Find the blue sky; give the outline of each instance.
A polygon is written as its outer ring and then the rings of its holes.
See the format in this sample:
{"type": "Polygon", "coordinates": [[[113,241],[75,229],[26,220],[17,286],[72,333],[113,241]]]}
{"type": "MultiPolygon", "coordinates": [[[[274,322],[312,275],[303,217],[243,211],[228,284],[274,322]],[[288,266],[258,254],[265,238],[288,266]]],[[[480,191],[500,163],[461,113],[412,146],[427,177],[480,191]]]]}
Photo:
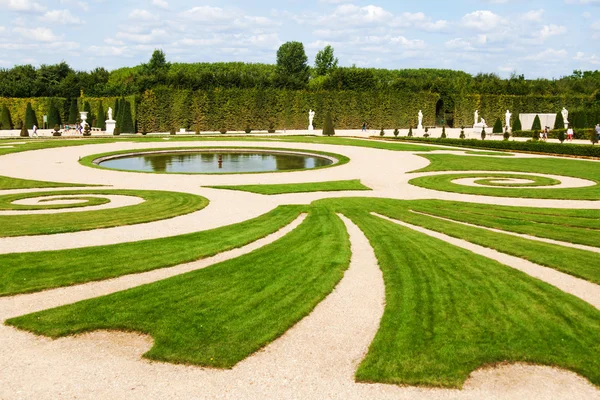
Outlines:
{"type": "Polygon", "coordinates": [[[330,43],[342,65],[387,68],[446,68],[463,70],[471,73],[486,72],[507,76],[516,72],[529,78],[566,76],[576,69],[600,69],[600,0],[474,0],[450,1],[312,0],[246,1],[213,0],[0,0],[0,67],[10,67],[17,64],[52,64],[64,60],[74,68],[88,70],[101,66],[111,69],[147,61],[155,48],[163,49],[170,61],[192,62],[205,61],[237,61],[274,63],[276,50],[284,41],[295,40],[303,42],[311,63],[317,51],[330,43]]]}

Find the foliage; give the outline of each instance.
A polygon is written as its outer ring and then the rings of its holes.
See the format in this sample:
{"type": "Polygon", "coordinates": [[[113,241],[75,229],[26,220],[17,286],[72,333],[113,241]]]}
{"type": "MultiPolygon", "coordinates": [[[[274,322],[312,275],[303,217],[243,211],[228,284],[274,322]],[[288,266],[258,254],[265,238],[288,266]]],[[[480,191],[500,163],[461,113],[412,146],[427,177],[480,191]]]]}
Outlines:
{"type": "Polygon", "coordinates": [[[50,105],[48,113],[48,126],[52,126],[61,125],[61,119],[59,111],[54,102],[50,102],[50,105]]]}
{"type": "Polygon", "coordinates": [[[598,134],[594,131],[589,134],[589,140],[591,141],[592,145],[596,145],[594,144],[598,143],[598,134]]]}
{"type": "Polygon", "coordinates": [[[246,126],[245,130],[244,128],[244,132],[247,134],[249,134],[253,131],[252,130],[249,126],[246,126]]]}
{"type": "Polygon", "coordinates": [[[7,106],[6,105],[2,105],[2,107],[0,119],[0,129],[3,129],[8,130],[13,129],[13,125],[11,115],[9,110],[7,106]]]}
{"type": "Polygon", "coordinates": [[[413,131],[412,124],[409,128],[409,130],[407,136],[408,137],[413,137],[413,131]]]}
{"type": "Polygon", "coordinates": [[[446,133],[445,124],[442,128],[441,138],[445,138],[447,137],[446,133]]]}
{"type": "Polygon", "coordinates": [[[557,112],[554,127],[554,129],[564,129],[564,121],[563,116],[561,112],[557,112]]]}
{"type": "Polygon", "coordinates": [[[37,117],[31,105],[31,103],[27,103],[25,114],[25,119],[24,123],[27,128],[32,128],[34,125],[39,127],[37,117]]]}
{"type": "Polygon", "coordinates": [[[486,136],[485,128],[483,128],[481,132],[481,140],[485,140],[486,136]]]}
{"type": "Polygon", "coordinates": [[[114,136],[119,136],[121,132],[119,126],[115,126],[113,133],[114,136]]]}
{"type": "Polygon", "coordinates": [[[397,128],[395,128],[393,132],[393,134],[396,138],[399,134],[399,129],[397,128]]]}
{"type": "Polygon", "coordinates": [[[121,102],[120,124],[120,128],[122,133],[135,133],[134,123],[133,123],[130,104],[127,100],[123,99],[121,102]]]}
{"type": "Polygon", "coordinates": [[[379,136],[384,136],[385,134],[384,128],[382,127],[379,134],[381,135],[379,136]]]}
{"type": "Polygon", "coordinates": [[[55,124],[53,129],[55,130],[52,133],[52,135],[56,137],[60,137],[61,135],[60,129],[60,125],[59,124],[55,124]]]}
{"type": "Polygon", "coordinates": [[[502,123],[500,119],[498,118],[497,118],[493,127],[493,133],[496,134],[503,133],[502,127],[502,123]]]}
{"type": "Polygon", "coordinates": [[[461,139],[465,139],[464,127],[461,127],[461,129],[459,137],[461,139]]]}
{"type": "Polygon", "coordinates": [[[539,116],[540,115],[536,115],[533,122],[532,127],[531,129],[535,131],[539,131],[543,128],[541,126],[541,122],[539,116]]]}
{"type": "Polygon", "coordinates": [[[331,136],[335,135],[335,130],[333,124],[332,117],[330,111],[327,111],[325,117],[323,131],[323,135],[327,136],[331,136]]]}
{"type": "Polygon", "coordinates": [[[107,130],[106,129],[106,114],[105,114],[102,101],[99,101],[97,106],[96,117],[96,122],[95,127],[99,128],[103,131],[107,130]]]}
{"type": "Polygon", "coordinates": [[[539,140],[539,132],[538,130],[535,130],[531,131],[532,133],[531,139],[535,141],[539,140]]]}
{"type": "Polygon", "coordinates": [[[508,131],[508,127],[504,132],[503,135],[503,139],[506,141],[508,141],[510,137],[510,135],[508,131]]]}
{"type": "Polygon", "coordinates": [[[334,49],[330,45],[326,45],[322,50],[318,51],[315,58],[315,62],[314,73],[317,77],[326,75],[336,68],[338,64],[338,59],[334,55],[334,49]]]}
{"type": "Polygon", "coordinates": [[[561,144],[562,143],[565,141],[565,133],[564,129],[560,129],[557,134],[557,137],[561,144]]]}
{"type": "Polygon", "coordinates": [[[20,137],[29,137],[29,133],[25,124],[23,122],[22,124],[20,133],[20,137]]]}
{"type": "Polygon", "coordinates": [[[276,85],[282,88],[301,89],[306,87],[308,83],[310,71],[309,72],[308,59],[304,49],[304,45],[300,42],[291,41],[293,42],[287,42],[280,46],[277,52],[276,85]]]}
{"type": "Polygon", "coordinates": [[[521,131],[522,129],[522,125],[519,117],[517,116],[514,120],[512,124],[511,130],[512,132],[521,131]]]}
{"type": "Polygon", "coordinates": [[[69,124],[73,124],[77,122],[79,118],[79,114],[77,104],[77,100],[75,99],[71,99],[69,108],[68,117],[66,121],[69,124]]]}

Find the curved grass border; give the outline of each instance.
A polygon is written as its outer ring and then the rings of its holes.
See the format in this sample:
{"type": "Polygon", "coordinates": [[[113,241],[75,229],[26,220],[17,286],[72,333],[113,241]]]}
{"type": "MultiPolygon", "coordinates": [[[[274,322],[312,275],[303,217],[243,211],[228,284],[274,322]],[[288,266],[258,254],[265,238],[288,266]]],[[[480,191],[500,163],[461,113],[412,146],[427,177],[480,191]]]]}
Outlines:
{"type": "Polygon", "coordinates": [[[511,174],[511,178],[501,174],[490,174],[492,175],[488,178],[475,179],[474,183],[480,185],[500,187],[511,188],[537,187],[546,186],[551,186],[560,185],[561,181],[551,178],[540,176],[522,175],[522,178],[518,178],[519,175],[515,175],[511,174]],[[530,182],[522,183],[511,183],[509,179],[520,179],[527,180],[530,182]]]}
{"type": "Polygon", "coordinates": [[[79,160],[80,164],[88,167],[122,172],[156,174],[185,175],[230,175],[253,174],[280,173],[286,173],[316,170],[335,167],[346,164],[351,160],[349,158],[340,154],[327,152],[310,150],[278,148],[260,147],[219,147],[212,146],[208,147],[189,147],[159,148],[155,148],[135,149],[103,153],[86,156],[79,160]],[[292,154],[322,156],[337,160],[333,164],[319,167],[282,171],[248,172],[200,173],[178,172],[166,172],[134,171],[111,168],[104,167],[94,162],[100,159],[107,159],[107,157],[132,155],[137,154],[179,152],[201,152],[207,150],[217,150],[257,151],[266,152],[270,151],[277,152],[282,152],[292,154]]]}
{"type": "Polygon", "coordinates": [[[242,185],[226,186],[228,185],[218,186],[205,186],[209,188],[232,190],[248,192],[266,195],[274,195],[296,193],[323,192],[340,191],[370,191],[372,189],[364,185],[357,179],[353,180],[332,181],[322,182],[316,182],[289,184],[274,184],[242,185]]]}
{"type": "MultiPolygon", "coordinates": [[[[0,210],[55,210],[86,207],[98,206],[110,203],[110,199],[98,197],[80,195],[82,196],[62,197],[51,197],[55,195],[48,195],[44,193],[35,193],[29,192],[7,195],[0,195],[0,210]],[[39,198],[39,204],[33,205],[25,205],[13,204],[13,202],[31,198],[39,198]],[[43,203],[54,201],[59,201],[62,200],[78,200],[78,203],[66,204],[52,204],[48,205],[43,203]]],[[[65,193],[61,193],[63,196],[65,193]]]]}
{"type": "MultiPolygon", "coordinates": [[[[146,201],[139,204],[103,210],[68,212],[41,215],[37,214],[21,215],[6,215],[0,216],[0,237],[39,235],[62,233],[137,224],[167,219],[197,211],[202,209],[208,205],[209,201],[204,197],[192,194],[168,191],[134,190],[87,190],[85,191],[58,191],[38,193],[29,193],[25,195],[67,195],[71,194],[118,195],[141,197],[146,201]]],[[[8,195],[9,198],[25,196],[23,193],[16,195],[8,195]]]]}

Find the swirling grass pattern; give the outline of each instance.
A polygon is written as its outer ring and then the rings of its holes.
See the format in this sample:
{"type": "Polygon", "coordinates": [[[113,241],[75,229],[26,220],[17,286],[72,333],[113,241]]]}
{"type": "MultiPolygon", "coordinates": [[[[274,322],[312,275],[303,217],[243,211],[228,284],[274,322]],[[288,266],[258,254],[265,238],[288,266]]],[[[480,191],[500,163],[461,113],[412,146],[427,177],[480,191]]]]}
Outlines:
{"type": "Polygon", "coordinates": [[[202,209],[208,205],[208,199],[192,194],[164,191],[124,190],[86,190],[84,191],[65,191],[43,192],[0,196],[0,204],[4,210],[9,209],[37,209],[36,206],[20,206],[10,203],[18,199],[22,199],[30,197],[55,196],[66,198],[73,195],[87,202],[67,205],[41,206],[43,208],[59,208],[67,211],[59,213],[46,215],[42,218],[38,215],[0,215],[0,237],[53,234],[121,226],[156,221],[190,213],[202,209]],[[79,207],[83,205],[106,203],[102,195],[112,196],[116,195],[137,197],[144,200],[139,204],[103,210],[68,212],[66,207],[79,207]]]}

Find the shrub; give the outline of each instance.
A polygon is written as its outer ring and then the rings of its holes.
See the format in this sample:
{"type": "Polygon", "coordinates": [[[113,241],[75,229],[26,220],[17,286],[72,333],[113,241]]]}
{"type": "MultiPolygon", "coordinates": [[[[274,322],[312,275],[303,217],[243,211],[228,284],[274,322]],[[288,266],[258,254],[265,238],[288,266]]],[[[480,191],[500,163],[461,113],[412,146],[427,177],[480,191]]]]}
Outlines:
{"type": "Polygon", "coordinates": [[[331,136],[335,135],[335,131],[330,111],[327,111],[324,122],[323,133],[323,135],[327,136],[331,136]]]}
{"type": "Polygon", "coordinates": [[[67,122],[68,124],[72,124],[76,123],[79,117],[79,115],[77,105],[77,100],[75,99],[71,99],[70,104],[67,122]]]}
{"type": "Polygon", "coordinates": [[[147,135],[148,131],[147,133],[147,130],[145,126],[143,128],[142,126],[141,133],[143,136],[147,135]]]}
{"type": "Polygon", "coordinates": [[[113,135],[117,136],[120,135],[121,131],[120,133],[120,128],[119,126],[115,126],[114,130],[113,135]]]}
{"type": "MultiPolygon", "coordinates": [[[[557,132],[557,137],[561,144],[562,143],[563,143],[565,139],[565,133],[564,129],[560,129],[558,133],[557,132]]],[[[561,116],[562,118],[562,115],[561,116]]]]}
{"type": "Polygon", "coordinates": [[[380,132],[380,136],[384,136],[385,134],[384,128],[381,128],[380,132]]]}
{"type": "Polygon", "coordinates": [[[393,132],[394,136],[397,137],[398,137],[399,133],[399,129],[397,128],[395,128],[393,132]]]}
{"type": "Polygon", "coordinates": [[[92,112],[89,102],[85,101],[83,105],[83,111],[88,113],[87,116],[87,120],[92,121],[96,118],[95,117],[92,112]]]}
{"type": "Polygon", "coordinates": [[[594,145],[597,143],[598,143],[598,136],[595,131],[594,131],[589,134],[589,138],[593,146],[594,145]]]}
{"type": "Polygon", "coordinates": [[[537,140],[535,141],[539,140],[539,131],[537,130],[533,130],[532,133],[532,140],[537,140]]]}
{"type": "Polygon", "coordinates": [[[507,141],[509,140],[510,136],[509,131],[508,133],[508,128],[507,128],[504,133],[503,136],[504,140],[507,141]]]}
{"type": "Polygon", "coordinates": [[[270,121],[269,123],[269,127],[267,131],[269,133],[275,133],[275,125],[273,121],[270,121]]]}
{"type": "Polygon", "coordinates": [[[21,123],[21,128],[20,137],[29,137],[29,133],[25,124],[23,123],[21,123]]]}
{"type": "Polygon", "coordinates": [[[481,140],[485,140],[486,136],[485,128],[483,128],[481,134],[481,140]]]}
{"type": "Polygon", "coordinates": [[[520,131],[522,130],[522,126],[519,117],[515,118],[514,117],[513,123],[511,129],[513,133],[513,136],[515,131],[520,131]]]}
{"type": "Polygon", "coordinates": [[[172,126],[169,131],[169,134],[172,135],[176,135],[176,128],[173,126],[172,126]]]}
{"type": "Polygon", "coordinates": [[[493,128],[493,133],[495,134],[499,134],[503,133],[502,124],[501,120],[498,117],[495,122],[493,128]]]}
{"type": "Polygon", "coordinates": [[[0,118],[0,128],[3,129],[10,130],[14,128],[11,117],[10,111],[6,105],[3,105],[0,118]]]}
{"type": "Polygon", "coordinates": [[[412,124],[409,128],[408,135],[406,136],[410,137],[413,137],[413,131],[412,124]]]}
{"type": "Polygon", "coordinates": [[[442,129],[442,130],[441,138],[445,138],[443,139],[447,138],[445,127],[445,124],[442,129]]]}
{"type": "Polygon", "coordinates": [[[247,125],[244,131],[246,134],[250,134],[252,132],[251,128],[247,125]]]}
{"type": "Polygon", "coordinates": [[[121,100],[120,115],[120,122],[119,126],[122,133],[135,133],[135,130],[133,122],[131,110],[131,106],[129,102],[123,99],[121,100]]]}
{"type": "Polygon", "coordinates": [[[91,129],[89,124],[86,124],[83,132],[83,136],[91,136],[91,129]]]}
{"type": "Polygon", "coordinates": [[[58,124],[55,124],[53,129],[54,129],[53,133],[51,134],[56,137],[57,137],[61,136],[60,127],[58,124]]]}
{"type": "Polygon", "coordinates": [[[99,101],[96,113],[96,122],[94,125],[95,127],[100,129],[103,131],[107,130],[106,129],[106,121],[105,123],[106,118],[106,114],[105,114],[103,106],[102,101],[99,101]]]}
{"type": "Polygon", "coordinates": [[[540,131],[541,129],[541,122],[539,116],[540,115],[536,115],[536,116],[534,119],[533,124],[531,129],[535,131],[540,131]]]}
{"type": "Polygon", "coordinates": [[[561,112],[558,112],[556,116],[555,124],[554,125],[554,129],[564,129],[564,121],[563,116],[561,112]]]}
{"type": "Polygon", "coordinates": [[[226,128],[222,128],[218,131],[222,134],[226,134],[227,133],[227,129],[226,128]]]}
{"type": "Polygon", "coordinates": [[[461,131],[459,137],[461,139],[465,139],[464,126],[461,126],[461,131]]]}
{"type": "Polygon", "coordinates": [[[39,126],[37,118],[35,112],[32,107],[30,102],[28,102],[26,107],[25,118],[25,126],[29,128],[29,127],[33,127],[33,125],[39,126]]]}
{"type": "Polygon", "coordinates": [[[50,102],[48,113],[48,126],[53,126],[60,125],[61,123],[61,119],[60,114],[57,108],[54,103],[55,102],[50,102]]]}

